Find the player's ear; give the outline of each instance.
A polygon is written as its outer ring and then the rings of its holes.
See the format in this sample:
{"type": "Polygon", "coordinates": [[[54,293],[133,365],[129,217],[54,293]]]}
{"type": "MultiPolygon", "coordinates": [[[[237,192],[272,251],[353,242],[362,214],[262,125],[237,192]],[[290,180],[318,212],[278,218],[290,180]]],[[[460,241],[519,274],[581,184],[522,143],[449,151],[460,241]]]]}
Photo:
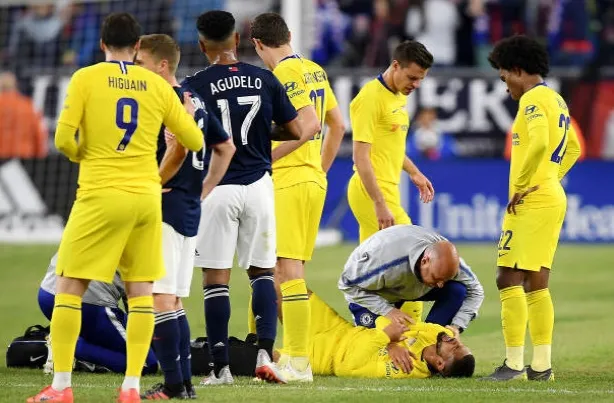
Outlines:
{"type": "Polygon", "coordinates": [[[104,53],[106,53],[106,47],[101,38],[99,42],[100,50],[104,53]]]}
{"type": "Polygon", "coordinates": [[[141,39],[139,39],[136,43],[134,47],[134,51],[137,53],[140,48],[141,43],[141,39]]]}
{"type": "Polygon", "coordinates": [[[240,35],[238,31],[235,31],[235,47],[238,48],[240,41],[240,35]]]}
{"type": "Polygon", "coordinates": [[[203,40],[199,38],[199,47],[202,53],[206,53],[206,48],[203,40]]]}
{"type": "Polygon", "coordinates": [[[435,367],[440,373],[444,370],[445,366],[445,363],[443,359],[439,356],[437,356],[437,357],[435,360],[435,367]]]}

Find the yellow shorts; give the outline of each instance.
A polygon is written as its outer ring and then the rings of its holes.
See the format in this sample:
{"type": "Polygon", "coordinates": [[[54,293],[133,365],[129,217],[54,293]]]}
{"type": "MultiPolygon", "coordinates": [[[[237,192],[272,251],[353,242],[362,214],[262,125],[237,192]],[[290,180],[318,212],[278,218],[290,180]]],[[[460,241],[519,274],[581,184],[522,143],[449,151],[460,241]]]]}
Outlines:
{"type": "Polygon", "coordinates": [[[275,206],[277,237],[277,257],[307,261],[311,260],[317,236],[326,194],[326,190],[314,182],[304,182],[285,188],[275,189],[275,206]]]}
{"type": "Polygon", "coordinates": [[[123,281],[148,282],[158,280],[165,275],[162,252],[162,236],[161,195],[137,194],[108,188],[77,193],[77,197],[70,214],[59,248],[56,274],[69,277],[101,281],[111,283],[118,268],[123,281]]]}
{"type": "Polygon", "coordinates": [[[309,357],[313,372],[322,375],[333,375],[333,363],[338,347],[338,341],[355,327],[336,312],[316,295],[312,293],[309,301],[311,310],[310,341],[309,357]]]}
{"type": "MultiPolygon", "coordinates": [[[[359,226],[359,240],[361,243],[379,230],[379,226],[375,210],[375,206],[361,180],[356,172],[349,181],[348,192],[348,202],[354,216],[358,222],[359,226]]],[[[385,201],[393,216],[396,224],[412,224],[411,220],[401,205],[400,191],[397,185],[377,182],[383,194],[385,201]]]]}
{"type": "Polygon", "coordinates": [[[530,271],[538,271],[543,267],[550,269],[553,261],[566,211],[566,203],[564,202],[557,206],[525,209],[522,205],[517,208],[517,215],[505,213],[498,248],[497,266],[513,268],[530,271]]]}

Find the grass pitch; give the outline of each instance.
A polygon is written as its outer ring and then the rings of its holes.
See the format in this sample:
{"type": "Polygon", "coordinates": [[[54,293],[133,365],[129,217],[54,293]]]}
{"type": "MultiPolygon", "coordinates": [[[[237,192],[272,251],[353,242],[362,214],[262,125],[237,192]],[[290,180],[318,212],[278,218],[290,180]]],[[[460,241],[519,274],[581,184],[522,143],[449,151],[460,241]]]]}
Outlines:
{"type": "MultiPolygon", "coordinates": [[[[551,383],[520,382],[502,383],[481,382],[476,379],[462,380],[437,379],[402,381],[317,377],[312,385],[288,385],[278,386],[253,384],[249,379],[237,379],[237,385],[208,389],[198,388],[199,401],[214,402],[240,401],[261,402],[345,402],[370,401],[403,402],[409,401],[432,402],[614,402],[614,323],[610,316],[614,310],[614,293],[612,269],[614,262],[614,249],[610,246],[576,245],[560,245],[550,283],[556,315],[553,357],[556,381],[551,383]]],[[[56,246],[22,246],[0,245],[0,282],[2,289],[0,300],[0,345],[6,346],[31,324],[48,324],[37,306],[36,296],[40,281],[56,246]]],[[[477,359],[476,377],[487,374],[503,360],[504,346],[500,326],[500,302],[494,282],[496,251],[495,245],[460,244],[457,248],[480,278],[485,288],[486,297],[479,316],[462,336],[463,341],[471,348],[477,359]]],[[[353,245],[319,248],[307,269],[309,286],[346,318],[349,314],[336,284],[344,262],[353,245]]],[[[50,378],[37,371],[6,369],[3,353],[0,359],[0,402],[21,402],[50,382],[50,378]]],[[[121,380],[120,375],[95,375],[75,374],[74,379],[76,402],[112,402],[121,380]]],[[[243,338],[247,330],[246,316],[248,291],[247,275],[236,268],[231,283],[232,315],[229,334],[243,338]]],[[[185,302],[194,337],[204,335],[204,324],[200,273],[195,271],[191,297],[185,302]]],[[[143,388],[160,381],[161,375],[143,378],[143,388]]],[[[526,362],[530,362],[530,342],[527,338],[526,362]]]]}

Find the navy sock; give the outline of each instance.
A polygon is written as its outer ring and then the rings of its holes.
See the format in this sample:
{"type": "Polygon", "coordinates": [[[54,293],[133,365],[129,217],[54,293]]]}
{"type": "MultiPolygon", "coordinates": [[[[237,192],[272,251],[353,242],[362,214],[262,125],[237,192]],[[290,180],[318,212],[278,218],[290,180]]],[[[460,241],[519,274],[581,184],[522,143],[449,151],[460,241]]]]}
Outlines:
{"type": "Polygon", "coordinates": [[[229,289],[228,285],[215,284],[204,287],[204,307],[207,338],[210,354],[213,361],[215,375],[218,376],[221,369],[229,364],[228,339],[228,325],[231,313],[230,306],[229,289]]]}
{"type": "Polygon", "coordinates": [[[274,285],[273,274],[265,274],[257,276],[250,276],[250,280],[252,288],[252,309],[256,322],[256,326],[259,348],[265,349],[272,360],[272,351],[277,329],[277,297],[274,285]]]}
{"type": "Polygon", "coordinates": [[[182,309],[176,312],[179,329],[179,345],[180,363],[184,384],[191,384],[192,375],[191,368],[190,330],[189,325],[185,311],[182,309]]]}
{"type": "Polygon", "coordinates": [[[178,385],[183,385],[183,379],[180,366],[179,357],[179,328],[175,310],[168,312],[159,312],[155,314],[155,324],[153,341],[156,355],[160,363],[161,368],[164,374],[164,382],[167,387],[172,388],[178,385]]]}

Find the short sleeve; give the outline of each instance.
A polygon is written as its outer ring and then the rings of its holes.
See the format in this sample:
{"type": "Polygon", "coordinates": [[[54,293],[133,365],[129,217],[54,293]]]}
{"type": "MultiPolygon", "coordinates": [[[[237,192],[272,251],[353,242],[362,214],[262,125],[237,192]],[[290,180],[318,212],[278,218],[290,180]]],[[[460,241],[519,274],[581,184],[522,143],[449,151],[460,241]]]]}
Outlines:
{"type": "Polygon", "coordinates": [[[274,73],[283,86],[288,97],[297,111],[306,106],[313,105],[313,103],[308,92],[301,73],[282,63],[274,71],[274,73]]]}
{"type": "Polygon", "coordinates": [[[276,77],[272,73],[269,78],[273,105],[273,120],[276,124],[281,125],[291,121],[297,117],[297,111],[290,100],[284,87],[276,77]]]}
{"type": "Polygon", "coordinates": [[[62,110],[59,117],[58,123],[62,123],[69,126],[77,129],[79,128],[85,107],[85,87],[84,70],[79,70],[72,76],[67,89],[67,93],[62,110]]]}
{"type": "Polygon", "coordinates": [[[353,140],[366,143],[373,143],[373,139],[375,131],[375,123],[377,120],[378,114],[377,103],[372,99],[368,99],[369,97],[364,93],[359,93],[350,106],[350,118],[353,134],[353,140]]]}

